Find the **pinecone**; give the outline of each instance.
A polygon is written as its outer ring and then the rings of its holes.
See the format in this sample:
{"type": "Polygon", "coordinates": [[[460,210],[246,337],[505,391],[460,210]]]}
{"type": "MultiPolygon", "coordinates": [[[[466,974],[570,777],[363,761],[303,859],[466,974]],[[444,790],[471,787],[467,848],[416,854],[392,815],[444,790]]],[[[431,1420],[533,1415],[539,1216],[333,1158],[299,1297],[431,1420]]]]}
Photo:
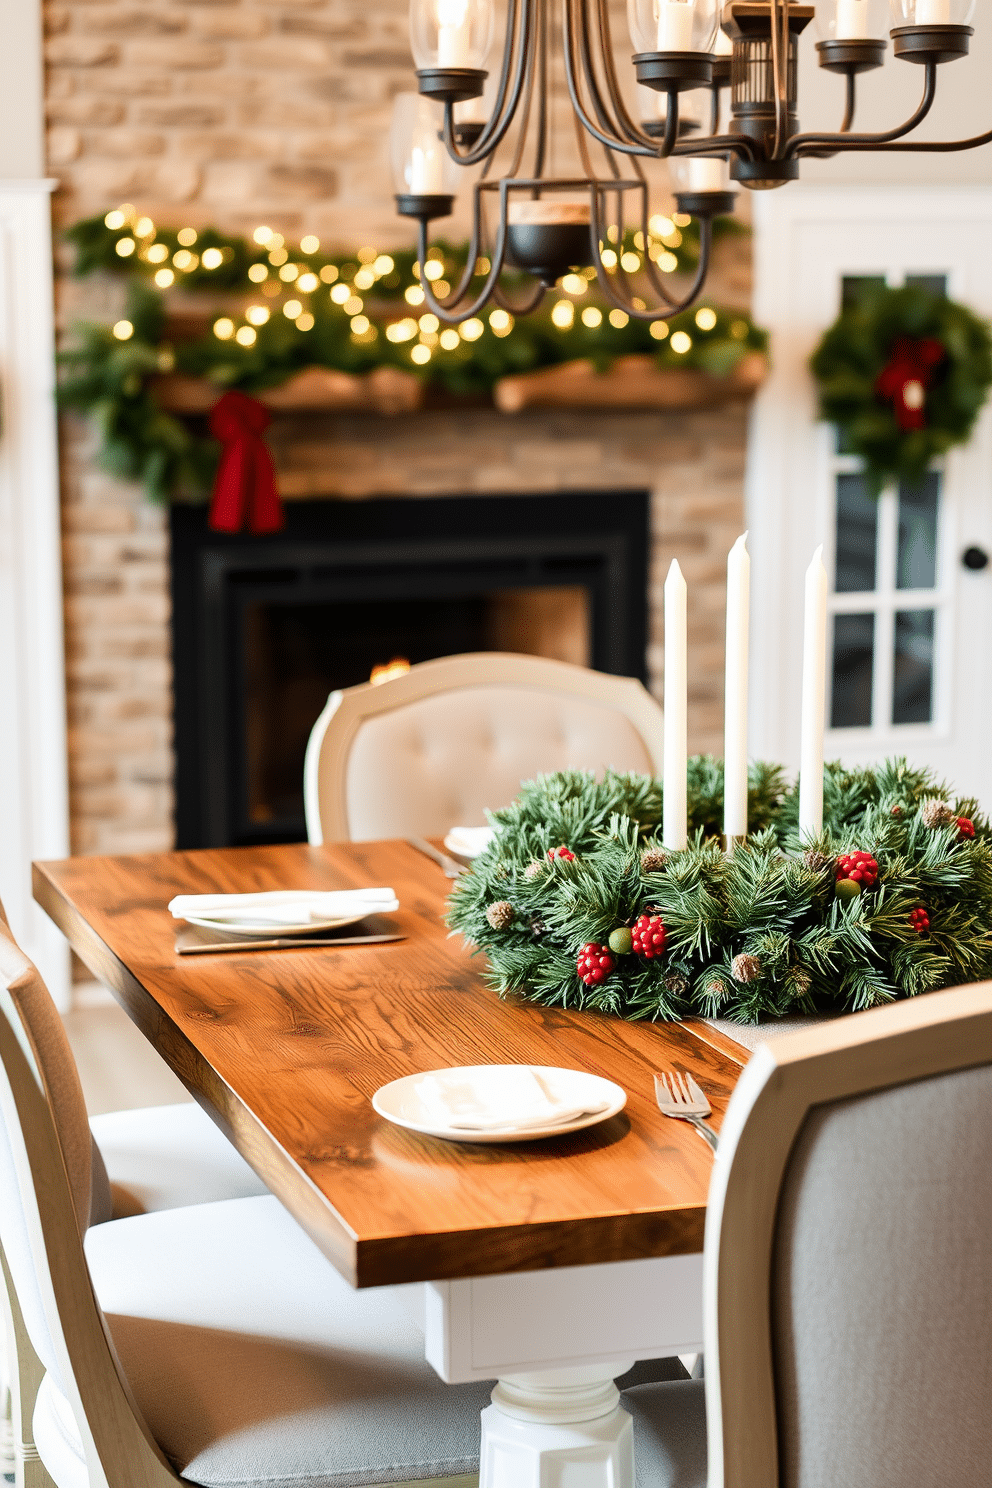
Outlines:
{"type": "Polygon", "coordinates": [[[664,978],[664,985],[667,992],[676,997],[682,998],[686,996],[689,990],[689,983],[687,978],[681,974],[675,973],[664,978]]]}
{"type": "Polygon", "coordinates": [[[734,957],[731,963],[731,973],[736,982],[745,984],[752,983],[760,977],[762,969],[760,961],[755,957],[745,953],[740,953],[734,957]]]}
{"type": "Polygon", "coordinates": [[[528,880],[532,880],[536,878],[543,872],[545,865],[543,861],[534,859],[528,864],[524,871],[524,877],[528,880]]]}
{"type": "Polygon", "coordinates": [[[657,847],[653,847],[644,850],[641,855],[641,872],[648,873],[662,871],[667,861],[667,855],[663,850],[657,847]]]}
{"type": "Polygon", "coordinates": [[[493,930],[498,931],[508,929],[512,924],[515,918],[515,911],[513,905],[506,901],[496,901],[487,907],[485,913],[487,921],[493,930]]]}
{"type": "Polygon", "coordinates": [[[926,826],[932,830],[936,830],[950,824],[954,818],[951,809],[947,803],[935,798],[924,801],[921,811],[922,818],[926,826]]]}
{"type": "Polygon", "coordinates": [[[820,873],[829,865],[833,864],[834,860],[828,856],[814,849],[809,849],[804,853],[803,858],[804,865],[813,873],[820,873]]]}
{"type": "Polygon", "coordinates": [[[812,983],[812,979],[809,973],[801,967],[793,971],[791,980],[794,989],[797,996],[805,996],[809,991],[812,983]]]}

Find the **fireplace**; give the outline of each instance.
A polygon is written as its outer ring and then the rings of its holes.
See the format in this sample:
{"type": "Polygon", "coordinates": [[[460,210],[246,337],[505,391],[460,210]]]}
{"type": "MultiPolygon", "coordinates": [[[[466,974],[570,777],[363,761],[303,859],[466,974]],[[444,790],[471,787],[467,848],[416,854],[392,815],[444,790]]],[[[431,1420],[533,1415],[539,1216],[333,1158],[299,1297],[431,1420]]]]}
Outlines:
{"type": "Polygon", "coordinates": [[[203,507],[174,506],[171,516],[177,844],[181,848],[302,840],[305,836],[302,791],[303,757],[309,733],[331,690],[368,681],[374,668],[474,650],[506,650],[553,657],[613,673],[646,677],[648,492],[627,491],[538,496],[514,495],[295,502],[288,505],[285,531],[270,537],[211,533],[203,507]]]}

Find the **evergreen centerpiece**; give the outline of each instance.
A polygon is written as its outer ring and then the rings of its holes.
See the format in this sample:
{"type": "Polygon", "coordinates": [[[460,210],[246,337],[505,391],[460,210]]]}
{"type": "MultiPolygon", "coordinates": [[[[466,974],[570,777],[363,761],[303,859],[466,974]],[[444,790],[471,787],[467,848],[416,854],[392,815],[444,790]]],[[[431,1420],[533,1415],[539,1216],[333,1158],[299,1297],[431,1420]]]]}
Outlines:
{"type": "Polygon", "coordinates": [[[824,768],[824,829],[814,838],[799,839],[798,794],[775,765],[757,764],[750,769],[748,812],[751,833],[729,857],[721,849],[723,763],[710,757],[694,757],[688,767],[689,847],[674,852],[659,845],[663,787],[650,777],[609,772],[600,783],[588,772],[562,772],[527,782],[513,805],[491,814],[496,838],[451,891],[448,923],[488,955],[488,979],[499,990],[542,1003],[599,1010],[631,1018],[723,1017],[743,1023],[819,1010],[856,1011],[945,986],[992,977],[992,831],[973,800],[957,800],[928,773],[895,758],[873,769],[824,768]]]}
{"type": "Polygon", "coordinates": [[[820,416],[838,426],[844,451],[862,457],[869,482],[878,490],[889,479],[919,482],[934,459],[968,439],[992,385],[992,336],[987,324],[966,307],[918,284],[897,288],[867,284],[824,335],[809,364],[819,387],[820,416]]]}

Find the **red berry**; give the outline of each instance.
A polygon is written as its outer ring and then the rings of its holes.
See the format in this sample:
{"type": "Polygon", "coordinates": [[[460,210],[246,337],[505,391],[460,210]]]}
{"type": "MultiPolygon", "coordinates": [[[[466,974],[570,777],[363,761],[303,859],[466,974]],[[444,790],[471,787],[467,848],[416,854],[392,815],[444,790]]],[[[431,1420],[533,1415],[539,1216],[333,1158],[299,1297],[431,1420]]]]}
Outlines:
{"type": "Polygon", "coordinates": [[[555,848],[548,849],[548,856],[550,860],[559,859],[569,861],[574,861],[575,855],[565,844],[555,848]]]}
{"type": "Polygon", "coordinates": [[[615,963],[613,956],[609,952],[608,947],[591,942],[583,946],[577,957],[577,972],[581,981],[589,986],[600,985],[614,969],[615,963]]]}
{"type": "Polygon", "coordinates": [[[836,876],[837,881],[849,879],[858,884],[863,889],[872,888],[878,881],[878,863],[871,854],[859,850],[838,857],[836,876]]]}
{"type": "Polygon", "coordinates": [[[658,913],[649,911],[640,916],[632,928],[632,950],[647,959],[654,959],[663,953],[667,937],[666,929],[658,913]]]}
{"type": "Polygon", "coordinates": [[[975,830],[974,825],[971,819],[964,817],[958,817],[956,821],[960,838],[974,838],[975,834],[975,830]]]}
{"type": "Polygon", "coordinates": [[[914,909],[909,916],[909,921],[912,928],[920,935],[926,934],[930,929],[930,920],[927,910],[921,906],[914,909]]]}

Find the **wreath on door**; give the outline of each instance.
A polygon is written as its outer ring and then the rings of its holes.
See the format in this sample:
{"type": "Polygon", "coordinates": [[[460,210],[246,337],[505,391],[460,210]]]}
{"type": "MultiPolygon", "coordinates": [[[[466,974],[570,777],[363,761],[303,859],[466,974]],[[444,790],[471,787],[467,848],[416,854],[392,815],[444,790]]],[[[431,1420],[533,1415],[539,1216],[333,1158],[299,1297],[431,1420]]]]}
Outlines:
{"type": "Polygon", "coordinates": [[[866,284],[824,335],[809,363],[819,389],[819,415],[839,428],[841,450],[861,457],[869,485],[877,492],[890,480],[918,483],[932,462],[952,447],[967,442],[992,386],[992,330],[967,307],[919,285],[892,288],[866,284]]]}

